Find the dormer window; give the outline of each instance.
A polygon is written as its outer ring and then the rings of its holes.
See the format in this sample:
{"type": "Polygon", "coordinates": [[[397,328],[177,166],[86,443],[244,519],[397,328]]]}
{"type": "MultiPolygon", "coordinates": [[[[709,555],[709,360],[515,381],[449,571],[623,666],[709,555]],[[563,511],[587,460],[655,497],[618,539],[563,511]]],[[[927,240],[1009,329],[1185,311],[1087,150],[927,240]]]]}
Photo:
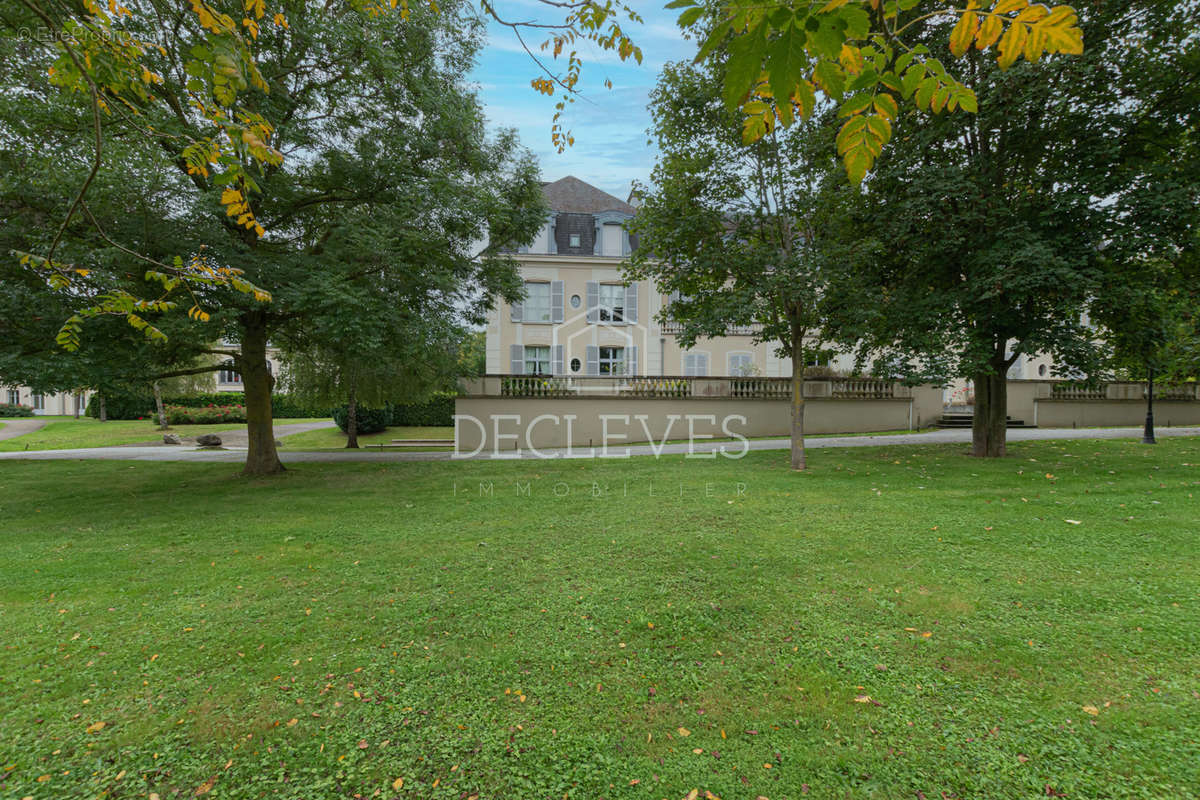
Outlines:
{"type": "Polygon", "coordinates": [[[581,247],[581,238],[580,234],[570,234],[569,239],[569,246],[572,248],[577,248],[581,247]]]}

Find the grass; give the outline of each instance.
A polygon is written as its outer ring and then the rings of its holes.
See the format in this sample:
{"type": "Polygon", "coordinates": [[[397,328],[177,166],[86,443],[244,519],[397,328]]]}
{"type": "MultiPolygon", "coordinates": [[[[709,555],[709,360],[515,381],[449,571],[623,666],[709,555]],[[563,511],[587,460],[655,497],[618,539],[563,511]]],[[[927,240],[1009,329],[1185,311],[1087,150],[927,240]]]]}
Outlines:
{"type": "MultiPolygon", "coordinates": [[[[366,448],[371,445],[388,444],[393,439],[454,439],[454,427],[394,427],[378,433],[358,435],[360,446],[366,448]]],[[[334,427],[295,434],[286,439],[288,451],[299,450],[309,451],[318,450],[343,450],[346,442],[346,435],[334,427]]],[[[404,448],[408,450],[441,450],[453,448],[404,448]]]]}
{"type": "MultiPolygon", "coordinates": [[[[0,442],[0,452],[11,451],[85,448],[125,445],[161,441],[162,433],[153,420],[112,420],[102,423],[92,418],[54,417],[43,417],[48,420],[46,426],[37,431],[0,442]]],[[[208,433],[239,429],[245,425],[233,422],[204,425],[178,425],[170,427],[170,432],[190,437],[208,433]]],[[[276,424],[323,421],[319,419],[278,420],[276,424]]]]}
{"type": "Polygon", "coordinates": [[[681,798],[693,788],[724,798],[1177,798],[1195,796],[1200,784],[1200,573],[1195,539],[1200,507],[1200,439],[1169,439],[1152,448],[1125,441],[1019,443],[1006,460],[966,459],[961,445],[813,451],[809,474],[791,474],[781,453],[751,453],[746,458],[298,465],[276,480],[243,480],[232,465],[93,462],[9,462],[0,467],[0,628],[0,797],[188,799],[209,789],[211,798],[681,798]]]}

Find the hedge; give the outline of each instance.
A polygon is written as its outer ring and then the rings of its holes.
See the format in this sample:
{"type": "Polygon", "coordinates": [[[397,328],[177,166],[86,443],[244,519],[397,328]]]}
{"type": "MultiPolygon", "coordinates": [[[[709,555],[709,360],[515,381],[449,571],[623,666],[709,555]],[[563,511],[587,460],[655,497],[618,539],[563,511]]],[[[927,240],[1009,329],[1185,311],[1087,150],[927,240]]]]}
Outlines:
{"type": "Polygon", "coordinates": [[[393,405],[391,424],[395,426],[445,427],[453,426],[453,416],[455,412],[455,394],[437,394],[424,403],[393,405]]]}
{"type": "Polygon", "coordinates": [[[201,407],[192,407],[176,405],[165,405],[164,409],[169,425],[236,423],[246,423],[245,406],[240,405],[209,405],[201,407]]]}
{"type": "Polygon", "coordinates": [[[0,403],[0,417],[32,417],[34,414],[32,407],[19,404],[0,403]]]}
{"type": "MultiPolygon", "coordinates": [[[[356,426],[357,434],[368,434],[380,432],[386,429],[390,424],[392,412],[390,408],[374,409],[359,406],[356,410],[356,426]]],[[[335,422],[344,434],[348,432],[348,406],[342,406],[334,409],[332,415],[335,422]]]]}
{"type": "MultiPolygon", "coordinates": [[[[113,420],[149,418],[154,415],[155,402],[151,394],[132,393],[107,396],[106,409],[108,418],[113,420]]],[[[289,394],[272,394],[272,409],[274,419],[329,417],[329,409],[313,407],[302,403],[289,394]]],[[[201,393],[193,395],[164,397],[164,404],[197,408],[215,406],[244,404],[244,394],[240,392],[221,392],[217,393],[201,393]]],[[[91,418],[99,418],[99,395],[93,395],[85,413],[91,418]]]]}

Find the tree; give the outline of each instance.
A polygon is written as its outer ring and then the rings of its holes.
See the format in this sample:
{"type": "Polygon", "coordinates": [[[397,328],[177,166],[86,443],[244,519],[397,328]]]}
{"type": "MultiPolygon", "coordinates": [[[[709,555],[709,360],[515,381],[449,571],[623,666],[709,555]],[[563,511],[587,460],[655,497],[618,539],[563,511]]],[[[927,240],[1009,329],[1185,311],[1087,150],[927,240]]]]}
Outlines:
{"type": "Polygon", "coordinates": [[[825,315],[822,298],[830,266],[828,258],[834,235],[828,222],[849,189],[840,178],[830,125],[814,117],[745,145],[740,115],[719,101],[724,64],[714,57],[703,65],[667,65],[651,98],[654,130],[661,153],[653,174],[653,188],[639,187],[642,203],[630,229],[640,240],[627,268],[631,278],[649,279],[674,298],[665,313],[683,326],[678,341],[687,348],[700,337],[724,336],[728,326],[756,325],[756,340],[777,344],[780,353],[792,359],[791,467],[798,470],[806,467],[803,434],[803,380],[807,354],[824,339],[825,315]]]}
{"type": "MultiPolygon", "coordinates": [[[[254,67],[271,92],[245,94],[247,113],[276,119],[269,136],[272,147],[291,155],[286,161],[263,163],[243,147],[222,153],[221,159],[239,158],[257,190],[252,229],[213,200],[231,189],[223,174],[197,170],[190,148],[208,134],[208,118],[189,110],[197,89],[189,65],[196,50],[212,46],[207,32],[194,30],[191,10],[153,6],[177,24],[152,24],[135,31],[162,47],[149,57],[159,77],[146,88],[154,100],[138,108],[138,118],[125,122],[133,147],[150,147],[149,162],[167,166],[175,182],[167,228],[184,232],[176,252],[192,253],[189,262],[200,275],[236,269],[225,281],[186,287],[195,298],[196,316],[209,320],[208,339],[216,331],[232,345],[210,350],[233,361],[245,388],[249,443],[245,473],[258,475],[281,471],[272,429],[270,395],[274,381],[265,358],[268,340],[303,338],[305,321],[334,307],[351,317],[363,285],[405,281],[448,295],[469,291],[512,299],[521,291],[514,263],[495,246],[477,252],[477,241],[521,242],[531,238],[544,216],[535,167],[509,132],[488,139],[476,99],[459,81],[461,65],[470,62],[479,43],[480,27],[458,17],[459,4],[443,4],[440,11],[374,17],[351,8],[325,10],[297,0],[280,5],[288,24],[262,27],[247,44],[257,56],[254,67]],[[270,287],[269,301],[236,285],[243,280],[252,287],[270,287]],[[147,129],[160,133],[148,140],[139,135],[147,129]]],[[[127,255],[109,268],[102,261],[85,279],[131,291],[141,278],[128,268],[139,256],[127,255]]],[[[154,270],[171,289],[184,290],[170,274],[154,270]]],[[[160,245],[151,226],[143,249],[160,245]]],[[[107,253],[129,251],[106,237],[107,253]]],[[[76,141],[75,159],[87,158],[76,141]]]]}
{"type": "MultiPolygon", "coordinates": [[[[1063,369],[1096,376],[1103,362],[1103,348],[1084,312],[1103,289],[1101,254],[1130,208],[1130,194],[1123,189],[1134,176],[1121,145],[1141,116],[1172,89],[1168,85],[1145,93],[1127,69],[1125,54],[1153,17],[1142,13],[1155,3],[1108,3],[1088,11],[1082,23],[1090,46],[1082,58],[1018,65],[1007,72],[979,57],[971,57],[965,78],[982,101],[978,115],[924,118],[908,113],[897,124],[903,135],[880,160],[865,197],[862,225],[887,243],[880,258],[860,265],[858,284],[839,299],[874,312],[861,328],[850,327],[842,334],[848,342],[862,337],[860,352],[901,358],[906,371],[970,378],[976,387],[972,454],[983,457],[1003,456],[1006,449],[1006,372],[1021,354],[1051,353],[1063,369]]],[[[944,33],[934,28],[922,34],[934,52],[948,46],[944,33]]],[[[1158,33],[1183,36],[1166,20],[1158,33]]],[[[1162,41],[1152,49],[1165,56],[1172,44],[1162,41]]]]}
{"type": "Polygon", "coordinates": [[[466,284],[452,272],[464,267],[463,262],[441,260],[438,249],[420,250],[420,260],[370,280],[358,279],[342,288],[355,297],[351,304],[343,298],[322,304],[307,315],[304,327],[288,339],[283,354],[284,371],[282,377],[290,392],[316,405],[347,405],[347,448],[358,448],[358,412],[361,407],[379,408],[398,402],[420,402],[433,392],[453,385],[461,365],[460,343],[465,339],[464,325],[481,320],[490,300],[485,295],[466,291],[466,284]]]}

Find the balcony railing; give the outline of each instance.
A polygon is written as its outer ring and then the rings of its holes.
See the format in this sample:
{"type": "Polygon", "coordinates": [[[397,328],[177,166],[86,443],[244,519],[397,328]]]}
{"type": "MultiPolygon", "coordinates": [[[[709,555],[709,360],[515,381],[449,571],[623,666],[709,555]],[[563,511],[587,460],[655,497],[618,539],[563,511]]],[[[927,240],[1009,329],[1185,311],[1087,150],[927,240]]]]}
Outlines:
{"type": "MultiPolygon", "coordinates": [[[[725,336],[752,336],[758,334],[762,329],[762,325],[731,325],[726,327],[725,336]]],[[[663,334],[670,335],[678,335],[682,333],[684,327],[681,323],[672,320],[661,323],[661,329],[663,334]]]]}
{"type": "MultiPolygon", "coordinates": [[[[547,376],[495,375],[475,380],[467,394],[533,398],[600,397],[604,396],[658,398],[721,398],[785,400],[791,398],[791,378],[666,376],[547,376]]],[[[866,378],[804,380],[803,389],[805,397],[845,399],[886,399],[911,397],[910,390],[892,381],[866,378]]]]}

